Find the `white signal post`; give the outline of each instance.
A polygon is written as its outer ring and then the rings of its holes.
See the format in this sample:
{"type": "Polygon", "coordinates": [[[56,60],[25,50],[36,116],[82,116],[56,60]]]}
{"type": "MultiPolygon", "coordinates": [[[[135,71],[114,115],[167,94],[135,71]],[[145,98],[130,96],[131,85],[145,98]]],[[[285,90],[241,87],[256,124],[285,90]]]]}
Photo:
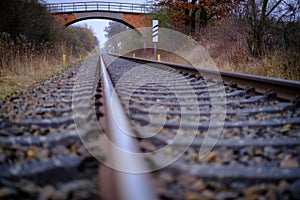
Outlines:
{"type": "Polygon", "coordinates": [[[154,60],[158,59],[157,58],[156,45],[158,41],[158,20],[153,20],[152,23],[152,40],[154,44],[154,60]]]}

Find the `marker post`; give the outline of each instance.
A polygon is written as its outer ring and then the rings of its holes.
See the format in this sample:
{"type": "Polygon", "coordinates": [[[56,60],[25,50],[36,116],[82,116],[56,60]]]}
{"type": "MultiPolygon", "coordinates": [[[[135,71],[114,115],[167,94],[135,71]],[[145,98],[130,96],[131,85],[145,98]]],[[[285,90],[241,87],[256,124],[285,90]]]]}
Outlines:
{"type": "Polygon", "coordinates": [[[158,34],[158,20],[153,20],[152,23],[152,40],[154,44],[154,60],[157,60],[157,50],[158,34]]]}

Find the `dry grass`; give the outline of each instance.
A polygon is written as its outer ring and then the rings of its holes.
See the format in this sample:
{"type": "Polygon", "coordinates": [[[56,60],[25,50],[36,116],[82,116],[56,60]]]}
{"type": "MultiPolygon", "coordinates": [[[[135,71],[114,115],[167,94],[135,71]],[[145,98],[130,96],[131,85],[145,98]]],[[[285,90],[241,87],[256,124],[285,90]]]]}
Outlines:
{"type": "Polygon", "coordinates": [[[237,63],[231,63],[231,71],[256,75],[272,77],[291,80],[300,80],[300,60],[296,60],[299,59],[296,55],[292,56],[295,53],[291,52],[291,53],[286,52],[284,53],[280,51],[276,51],[270,54],[261,59],[255,59],[253,58],[243,62],[237,63]]]}
{"type": "MultiPolygon", "coordinates": [[[[270,53],[261,59],[255,58],[248,56],[246,52],[240,55],[243,55],[238,58],[235,54],[235,50],[232,49],[234,45],[230,46],[230,49],[224,47],[222,48],[217,45],[214,46],[212,44],[204,46],[210,54],[215,63],[219,70],[231,72],[243,73],[248,74],[278,78],[292,80],[300,80],[300,57],[294,52],[290,52],[275,51],[272,53],[270,53]],[[221,51],[220,49],[225,49],[225,51],[221,51]]],[[[188,61],[172,53],[160,50],[157,50],[161,57],[161,61],[174,63],[186,65],[191,65],[188,61]]],[[[148,59],[153,60],[153,53],[148,48],[148,52],[145,54],[143,50],[139,50],[126,54],[126,56],[132,57],[134,52],[136,57],[148,59]]]]}
{"type": "Polygon", "coordinates": [[[38,49],[33,45],[27,41],[25,37],[20,37],[14,40],[12,40],[8,34],[2,33],[0,36],[0,98],[3,98],[8,95],[19,89],[44,79],[54,74],[62,71],[71,65],[71,63],[76,62],[76,58],[71,52],[67,50],[64,44],[61,44],[47,49],[47,45],[41,46],[38,49]],[[67,64],[62,65],[62,57],[63,53],[67,55],[67,64]]]}
{"type": "Polygon", "coordinates": [[[40,68],[37,70],[32,70],[28,73],[21,75],[9,75],[0,77],[0,98],[4,98],[9,95],[18,90],[22,88],[30,85],[39,81],[47,78],[52,75],[63,71],[71,65],[56,65],[58,66],[40,68]]]}
{"type": "MultiPolygon", "coordinates": [[[[209,54],[215,63],[219,70],[263,76],[294,80],[300,80],[300,53],[295,50],[290,49],[286,51],[277,44],[274,44],[274,50],[268,50],[266,54],[263,58],[256,58],[250,55],[247,46],[247,27],[243,21],[233,18],[228,18],[226,19],[218,20],[208,26],[197,35],[200,44],[209,54]]],[[[158,50],[158,52],[161,56],[161,61],[171,62],[181,64],[189,64],[186,60],[171,53],[158,50]]],[[[142,50],[128,53],[128,56],[132,56],[133,52],[138,57],[149,59],[153,59],[153,49],[146,49],[146,51],[142,50]]]]}
{"type": "Polygon", "coordinates": [[[241,22],[234,19],[224,19],[226,20],[219,21],[215,24],[206,28],[200,35],[201,44],[209,53],[219,69],[226,71],[250,74],[264,76],[294,80],[300,80],[300,54],[294,50],[286,50],[278,48],[268,51],[263,58],[255,58],[251,56],[247,49],[247,31],[245,26],[241,22]]]}

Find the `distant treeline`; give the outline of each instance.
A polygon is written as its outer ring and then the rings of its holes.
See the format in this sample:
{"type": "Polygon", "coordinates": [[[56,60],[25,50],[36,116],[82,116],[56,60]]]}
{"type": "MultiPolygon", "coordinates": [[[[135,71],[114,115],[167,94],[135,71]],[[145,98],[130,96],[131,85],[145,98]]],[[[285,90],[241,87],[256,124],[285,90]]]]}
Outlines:
{"type": "Polygon", "coordinates": [[[8,68],[16,68],[11,64],[22,57],[28,58],[28,55],[35,57],[40,56],[45,60],[53,63],[56,60],[60,60],[62,54],[66,54],[70,57],[79,57],[79,55],[84,55],[93,49],[97,44],[97,40],[90,29],[87,27],[80,27],[74,26],[66,28],[60,25],[47,10],[44,4],[37,0],[1,0],[0,3],[0,75],[8,68]]]}

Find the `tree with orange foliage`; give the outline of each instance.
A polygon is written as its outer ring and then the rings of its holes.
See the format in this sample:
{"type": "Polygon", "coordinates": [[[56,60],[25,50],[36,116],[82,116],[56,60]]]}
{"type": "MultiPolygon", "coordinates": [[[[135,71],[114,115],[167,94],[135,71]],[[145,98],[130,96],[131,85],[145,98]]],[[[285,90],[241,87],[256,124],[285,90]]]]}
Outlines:
{"type": "Polygon", "coordinates": [[[195,35],[196,26],[197,22],[199,25],[199,29],[205,27],[210,19],[223,17],[229,15],[234,8],[244,0],[185,0],[159,0],[157,5],[162,7],[166,7],[169,9],[168,13],[169,17],[173,20],[174,27],[185,32],[186,34],[195,35]]]}

